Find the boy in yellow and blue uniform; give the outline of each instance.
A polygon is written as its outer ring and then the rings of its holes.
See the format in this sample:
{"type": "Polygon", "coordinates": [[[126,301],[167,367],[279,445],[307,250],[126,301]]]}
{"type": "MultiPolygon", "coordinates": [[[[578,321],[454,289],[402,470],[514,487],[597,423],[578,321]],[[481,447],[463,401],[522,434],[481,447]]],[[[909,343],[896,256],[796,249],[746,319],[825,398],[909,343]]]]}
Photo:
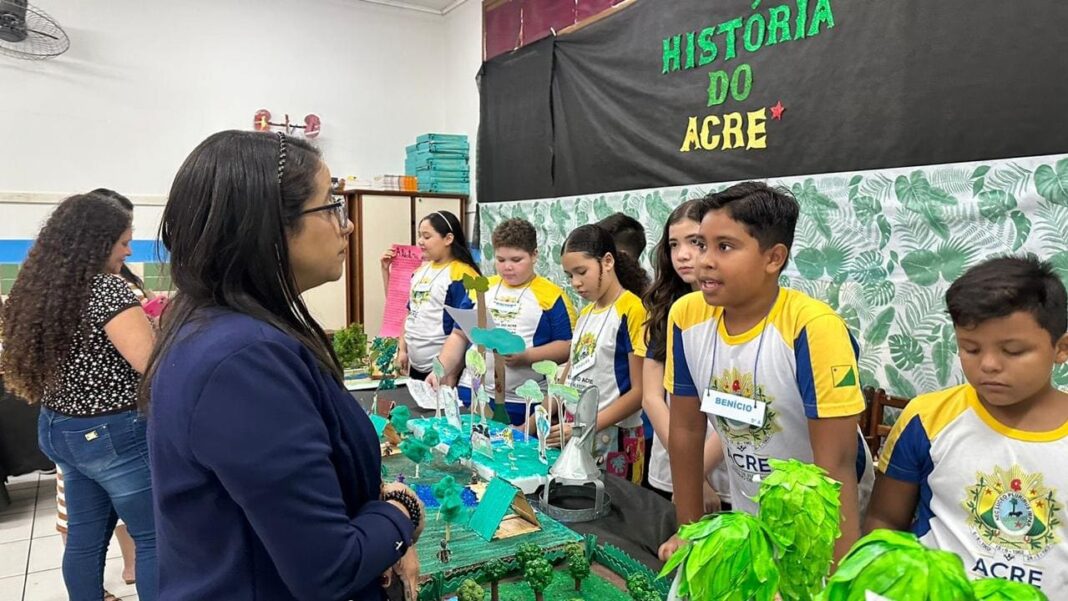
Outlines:
{"type": "MultiPolygon", "coordinates": [[[[758,508],[754,500],[761,481],[770,472],[769,459],[795,459],[819,465],[842,484],[842,537],[836,542],[835,557],[840,558],[860,534],[859,514],[873,480],[871,458],[859,429],[858,416],[866,408],[858,381],[857,346],[844,322],[830,307],[799,292],[779,287],[778,280],[788,258],[799,210],[796,199],[760,183],[746,182],[703,199],[696,275],[700,290],[680,298],[672,307],[669,317],[664,389],[672,395],[669,451],[679,525],[698,520],[702,515],[703,445],[707,424],[711,423],[721,438],[723,455],[719,459],[727,463],[734,508],[755,514],[758,508]]],[[[660,547],[662,560],[679,547],[677,535],[660,547]]]]}
{"type": "Polygon", "coordinates": [[[974,267],[950,286],[945,299],[955,327],[961,364],[968,383],[911,400],[893,428],[881,452],[878,478],[865,529],[886,528],[912,531],[927,546],[960,554],[971,578],[997,577],[1038,586],[1052,600],[1068,600],[1068,546],[1064,525],[1068,486],[1068,395],[1051,386],[1053,366],[1068,361],[1068,303],[1065,288],[1050,266],[1035,259],[997,258],[974,267]]]}

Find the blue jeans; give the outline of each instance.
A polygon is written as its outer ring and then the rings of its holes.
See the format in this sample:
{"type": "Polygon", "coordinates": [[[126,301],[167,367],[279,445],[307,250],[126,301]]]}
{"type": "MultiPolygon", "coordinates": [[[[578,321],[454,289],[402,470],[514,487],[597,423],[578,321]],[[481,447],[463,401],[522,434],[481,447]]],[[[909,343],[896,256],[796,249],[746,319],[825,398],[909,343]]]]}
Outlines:
{"type": "Polygon", "coordinates": [[[40,448],[63,472],[68,514],[68,535],[63,560],[63,574],[70,601],[100,601],[103,597],[103,575],[108,544],[117,517],[123,519],[136,546],[136,586],[139,600],[155,601],[158,590],[158,579],[152,493],[146,435],[146,421],[135,411],[92,417],[69,417],[42,407],[39,422],[38,436],[40,448]]]}

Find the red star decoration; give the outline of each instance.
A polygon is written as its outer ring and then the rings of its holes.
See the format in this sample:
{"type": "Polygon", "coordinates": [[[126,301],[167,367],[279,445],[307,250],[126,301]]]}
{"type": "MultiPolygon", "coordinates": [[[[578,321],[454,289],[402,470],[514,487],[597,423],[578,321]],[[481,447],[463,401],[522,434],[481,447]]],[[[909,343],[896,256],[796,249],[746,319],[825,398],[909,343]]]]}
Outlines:
{"type": "Polygon", "coordinates": [[[777,120],[781,120],[783,112],[785,111],[785,107],[782,105],[781,101],[777,101],[776,105],[770,107],[771,114],[773,119],[777,120]]]}

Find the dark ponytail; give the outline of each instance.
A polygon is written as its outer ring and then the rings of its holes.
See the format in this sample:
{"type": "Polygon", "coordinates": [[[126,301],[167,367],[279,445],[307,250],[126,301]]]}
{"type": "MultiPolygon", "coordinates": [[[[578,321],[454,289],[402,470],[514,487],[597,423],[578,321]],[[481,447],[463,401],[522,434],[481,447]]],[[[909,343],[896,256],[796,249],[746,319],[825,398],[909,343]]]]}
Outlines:
{"type": "Polygon", "coordinates": [[[435,231],[443,237],[449,234],[453,235],[453,242],[450,248],[453,258],[472,267],[475,272],[482,276],[481,269],[475,261],[467,241],[462,225],[456,215],[448,211],[436,211],[425,216],[422,221],[428,222],[435,231]]]}
{"type": "Polygon", "coordinates": [[[612,235],[601,226],[594,224],[587,224],[577,228],[570,233],[562,248],[561,255],[568,252],[580,252],[598,261],[608,254],[612,255],[615,261],[616,273],[622,287],[639,296],[643,295],[649,284],[648,276],[635,259],[628,254],[618,252],[612,235]]]}

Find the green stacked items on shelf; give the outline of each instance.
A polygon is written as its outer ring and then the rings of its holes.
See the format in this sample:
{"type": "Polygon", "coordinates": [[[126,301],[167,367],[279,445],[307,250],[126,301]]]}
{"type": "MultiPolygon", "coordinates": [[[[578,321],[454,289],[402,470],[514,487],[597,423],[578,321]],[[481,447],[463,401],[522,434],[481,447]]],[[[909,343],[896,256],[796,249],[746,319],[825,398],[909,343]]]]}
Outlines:
{"type": "Polygon", "coordinates": [[[469,578],[463,581],[456,593],[458,601],[483,601],[485,598],[485,591],[479,583],[469,578]]]}
{"type": "Polygon", "coordinates": [[[524,580],[531,588],[535,592],[535,601],[543,601],[543,592],[551,583],[553,579],[553,567],[551,563],[543,557],[539,557],[530,560],[525,563],[523,568],[524,580]]]}
{"type": "Polygon", "coordinates": [[[483,565],[483,576],[491,583],[491,601],[499,601],[499,584],[500,580],[506,577],[511,571],[507,563],[500,559],[494,559],[483,565]]]}
{"type": "Polygon", "coordinates": [[[565,549],[568,565],[568,570],[575,583],[575,591],[581,591],[582,581],[589,577],[591,570],[590,562],[585,552],[584,546],[576,543],[568,545],[565,549]]]}
{"type": "Polygon", "coordinates": [[[828,580],[827,587],[817,598],[821,601],[865,601],[868,592],[896,601],[974,601],[975,595],[960,558],[953,553],[925,548],[913,534],[886,530],[875,530],[858,541],[841,561],[835,574],[828,580]]]}
{"type": "Polygon", "coordinates": [[[731,512],[703,518],[696,522],[682,526],[678,533],[679,537],[688,542],[672,555],[660,573],[661,578],[679,567],[677,593],[679,597],[705,601],[772,601],[777,593],[781,575],[775,560],[776,544],[770,532],[758,518],[742,512],[731,512]]]}
{"type": "Polygon", "coordinates": [[[971,582],[976,601],[1048,601],[1047,597],[1042,591],[1035,587],[1024,583],[1005,580],[998,578],[985,578],[971,582]]]}
{"type": "Polygon", "coordinates": [[[834,542],[840,535],[840,483],[828,477],[825,471],[817,466],[792,459],[785,461],[772,459],[768,461],[773,471],[762,481],[756,500],[759,505],[759,518],[778,544],[779,550],[778,564],[781,575],[780,593],[784,601],[808,601],[821,591],[833,560],[834,542]]]}

